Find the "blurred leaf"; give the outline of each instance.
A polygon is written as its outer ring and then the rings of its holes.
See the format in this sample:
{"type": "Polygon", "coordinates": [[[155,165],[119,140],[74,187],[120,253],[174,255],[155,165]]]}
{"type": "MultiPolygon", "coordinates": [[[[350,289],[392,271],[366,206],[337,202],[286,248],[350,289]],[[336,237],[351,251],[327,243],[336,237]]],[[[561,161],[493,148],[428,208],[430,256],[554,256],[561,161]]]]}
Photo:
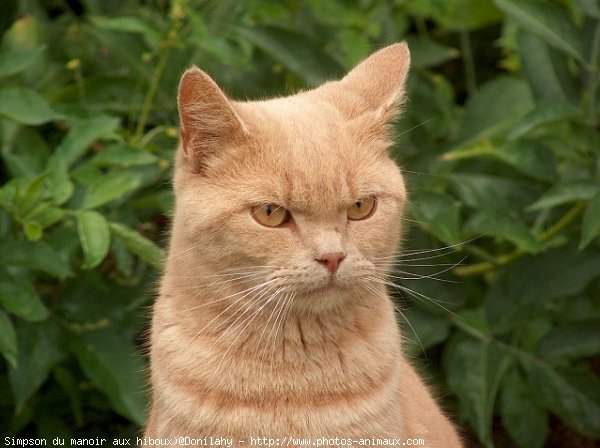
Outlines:
{"type": "Polygon", "coordinates": [[[577,117],[580,115],[580,111],[569,103],[564,102],[546,101],[538,105],[521,119],[512,129],[508,136],[509,139],[516,139],[530,132],[538,126],[559,121],[568,121],[577,117]]]}
{"type": "Polygon", "coordinates": [[[459,243],[460,239],[459,230],[460,226],[459,203],[451,197],[446,195],[429,192],[420,192],[415,195],[415,198],[412,203],[411,213],[414,217],[428,228],[439,239],[450,245],[459,243]]]}
{"type": "Polygon", "coordinates": [[[236,31],[255,45],[272,56],[276,61],[281,63],[310,85],[316,85],[331,77],[338,77],[343,71],[339,63],[324,52],[321,45],[311,40],[308,36],[284,29],[271,26],[255,26],[251,28],[236,28],[236,31]]]}
{"type": "Polygon", "coordinates": [[[576,0],[577,5],[581,8],[585,14],[591,17],[600,18],[600,6],[597,0],[576,0]]]}
{"type": "Polygon", "coordinates": [[[538,404],[530,387],[523,377],[516,368],[513,368],[505,379],[500,398],[500,412],[502,417],[502,421],[515,443],[522,448],[539,448],[543,447],[548,433],[548,417],[544,408],[538,404]]]}
{"type": "Polygon", "coordinates": [[[538,194],[537,190],[533,188],[530,182],[517,178],[509,178],[498,176],[456,172],[448,173],[448,178],[451,188],[462,201],[467,205],[475,209],[485,208],[492,204],[497,208],[502,209],[519,210],[529,204],[536,198],[538,194]]]}
{"type": "Polygon", "coordinates": [[[162,39],[161,33],[156,29],[152,23],[140,17],[131,16],[109,17],[103,17],[95,16],[90,18],[91,22],[99,28],[115,31],[128,32],[140,34],[144,36],[153,48],[158,48],[159,45],[162,39]]]}
{"type": "Polygon", "coordinates": [[[459,408],[460,414],[467,418],[475,430],[483,444],[487,446],[492,446],[492,435],[491,431],[492,413],[500,382],[510,364],[510,360],[501,352],[491,345],[484,344],[477,340],[461,336],[452,339],[447,348],[444,355],[444,363],[447,374],[447,380],[449,385],[459,397],[459,408]]]}
{"type": "Polygon", "coordinates": [[[80,388],[77,379],[67,369],[60,367],[56,367],[53,373],[57,381],[68,396],[75,419],[80,427],[83,423],[83,419],[82,402],[80,388]]]}
{"type": "Polygon", "coordinates": [[[556,368],[544,362],[527,362],[530,380],[536,387],[532,389],[551,411],[561,418],[578,431],[593,437],[600,437],[600,379],[589,371],[570,368],[556,368]]]}
{"type": "Polygon", "coordinates": [[[47,179],[45,188],[52,198],[52,202],[56,205],[61,205],[70,199],[74,191],[74,185],[70,179],[65,160],[56,158],[49,161],[49,167],[47,171],[47,179]]]}
{"type": "Polygon", "coordinates": [[[562,53],[549,46],[541,39],[527,30],[521,29],[517,35],[518,49],[520,56],[523,71],[535,97],[541,101],[579,103],[579,94],[576,87],[576,81],[570,69],[568,59],[564,57],[562,53]]]}
{"type": "Polygon", "coordinates": [[[520,249],[526,252],[534,253],[539,251],[542,247],[540,243],[536,240],[529,229],[522,220],[505,212],[492,207],[480,210],[473,214],[465,224],[462,231],[464,231],[496,238],[505,239],[513,243],[520,249]]]}
{"type": "Polygon", "coordinates": [[[583,63],[585,63],[582,38],[581,34],[569,19],[567,12],[562,8],[554,4],[547,2],[542,2],[515,0],[494,0],[497,6],[513,18],[524,28],[536,34],[546,42],[554,47],[563,51],[583,63]]]}
{"type": "Polygon", "coordinates": [[[146,408],[146,398],[144,392],[145,383],[144,376],[144,364],[132,343],[113,331],[107,329],[81,333],[71,339],[70,344],[71,349],[77,358],[82,369],[98,388],[107,395],[117,412],[140,426],[144,423],[146,408]]]}
{"type": "Polygon", "coordinates": [[[34,287],[28,279],[11,275],[7,273],[0,273],[0,303],[9,311],[21,318],[30,321],[39,321],[47,318],[49,314],[47,309],[42,302],[34,287]]]}
{"type": "Polygon", "coordinates": [[[18,362],[16,368],[9,369],[9,378],[15,399],[17,413],[21,411],[25,403],[42,385],[46,380],[52,368],[62,357],[60,333],[57,325],[51,320],[47,320],[42,323],[34,324],[21,324],[18,329],[19,345],[18,362]]]}
{"type": "Polygon", "coordinates": [[[483,27],[492,25],[502,19],[502,13],[496,8],[491,0],[448,0],[444,1],[428,0],[412,1],[406,4],[410,9],[413,14],[417,13],[427,19],[432,18],[438,22],[445,28],[455,31],[460,30],[475,30],[483,27]]]}
{"type": "Polygon", "coordinates": [[[33,177],[40,174],[45,168],[49,155],[48,146],[38,131],[33,128],[19,125],[15,123],[10,123],[14,125],[14,133],[6,138],[2,147],[2,157],[10,173],[15,177],[23,176],[28,177],[33,177]]]}
{"type": "Polygon", "coordinates": [[[406,40],[411,51],[411,65],[416,68],[425,67],[431,67],[439,65],[460,56],[460,52],[455,48],[444,46],[432,39],[419,36],[409,36],[406,40]]]}
{"type": "Polygon", "coordinates": [[[443,155],[443,160],[460,160],[481,157],[493,157],[510,165],[524,174],[529,175],[537,179],[549,181],[553,180],[556,174],[556,163],[553,152],[536,141],[531,141],[519,140],[511,142],[484,140],[479,140],[474,142],[468,143],[452,150],[443,155]]]}
{"type": "Polygon", "coordinates": [[[532,96],[528,85],[522,80],[509,77],[497,77],[482,85],[479,89],[467,102],[464,113],[462,126],[460,132],[462,141],[488,138],[496,136],[520,120],[523,115],[531,110],[533,106],[532,96]]]}
{"type": "Polygon", "coordinates": [[[50,166],[52,167],[57,163],[64,163],[67,167],[71,165],[79,158],[86,153],[92,143],[99,139],[112,139],[116,138],[115,132],[119,126],[119,118],[104,116],[98,116],[88,119],[81,119],[73,120],[71,129],[56,149],[51,159],[50,166]]]}
{"type": "Polygon", "coordinates": [[[141,179],[130,172],[124,171],[117,171],[101,177],[90,185],[83,200],[82,208],[96,208],[120,198],[129,193],[139,188],[141,183],[141,179]]]}
{"type": "Polygon", "coordinates": [[[159,158],[147,151],[130,145],[120,144],[115,144],[105,147],[89,161],[96,166],[101,167],[109,167],[116,166],[127,167],[150,164],[158,162],[159,158]]]}
{"type": "Polygon", "coordinates": [[[18,266],[41,271],[58,278],[64,278],[71,275],[71,271],[69,265],[64,262],[54,248],[42,241],[35,242],[23,241],[8,241],[2,243],[2,251],[0,251],[0,265],[7,266],[18,266]]]}
{"type": "Polygon", "coordinates": [[[4,117],[22,124],[31,125],[39,125],[51,121],[60,119],[62,117],[53,110],[43,96],[36,92],[30,89],[15,87],[8,87],[0,90],[0,117],[4,117]]]}
{"type": "Polygon", "coordinates": [[[130,251],[137,255],[143,260],[152,266],[158,269],[162,269],[164,258],[164,251],[153,242],[143,236],[138,232],[123,225],[118,223],[111,222],[109,225],[112,232],[130,251]]]}
{"type": "Polygon", "coordinates": [[[105,257],[108,252],[110,245],[110,231],[107,221],[100,213],[93,211],[81,211],[77,213],[78,230],[79,236],[85,259],[82,265],[82,269],[90,269],[97,266],[105,257]]]}
{"type": "Polygon", "coordinates": [[[26,69],[40,57],[41,53],[45,50],[45,45],[32,50],[13,50],[0,53],[0,78],[14,75],[19,73],[26,69]]]}
{"type": "Polygon", "coordinates": [[[568,297],[581,293],[592,280],[600,275],[600,255],[592,251],[579,252],[572,244],[559,248],[550,250],[540,255],[521,258],[497,274],[485,298],[485,307],[488,320],[495,332],[504,333],[512,328],[520,327],[521,323],[529,320],[531,316],[539,312],[554,299],[562,297],[568,297]]]}
{"type": "Polygon", "coordinates": [[[446,317],[435,315],[424,311],[416,307],[402,311],[403,318],[399,320],[404,329],[403,335],[405,339],[404,343],[409,343],[417,354],[434,346],[446,340],[450,331],[450,323],[446,317]]]}
{"type": "Polygon", "coordinates": [[[43,229],[40,223],[36,221],[32,221],[28,220],[23,223],[23,228],[26,238],[30,241],[36,241],[40,240],[43,235],[43,229]]]}
{"type": "Polygon", "coordinates": [[[529,211],[541,210],[576,201],[583,200],[591,200],[595,195],[600,194],[600,186],[597,182],[581,180],[583,181],[570,181],[559,183],[552,187],[535,202],[528,207],[529,211]]]}
{"type": "Polygon", "coordinates": [[[592,197],[584,214],[579,248],[582,249],[586,247],[595,239],[600,235],[600,190],[596,195],[592,197]]]}
{"type": "Polygon", "coordinates": [[[18,350],[16,333],[12,324],[7,314],[0,310],[0,352],[12,367],[16,366],[17,362],[17,356],[18,350]]]}
{"type": "Polygon", "coordinates": [[[567,324],[553,328],[540,342],[538,349],[538,354],[545,358],[564,356],[569,357],[589,357],[595,355],[600,354],[600,320],[586,320],[567,324]]]}

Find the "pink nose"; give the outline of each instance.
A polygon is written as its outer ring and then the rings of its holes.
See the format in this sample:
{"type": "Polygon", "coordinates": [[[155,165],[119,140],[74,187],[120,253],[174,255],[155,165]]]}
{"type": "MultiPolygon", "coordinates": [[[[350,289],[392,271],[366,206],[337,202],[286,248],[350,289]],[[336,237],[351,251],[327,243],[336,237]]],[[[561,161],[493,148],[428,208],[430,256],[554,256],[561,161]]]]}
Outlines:
{"type": "Polygon", "coordinates": [[[323,255],[316,259],[316,261],[323,265],[331,274],[335,274],[338,270],[339,266],[346,256],[346,254],[341,252],[337,252],[335,253],[328,253],[323,255]]]}

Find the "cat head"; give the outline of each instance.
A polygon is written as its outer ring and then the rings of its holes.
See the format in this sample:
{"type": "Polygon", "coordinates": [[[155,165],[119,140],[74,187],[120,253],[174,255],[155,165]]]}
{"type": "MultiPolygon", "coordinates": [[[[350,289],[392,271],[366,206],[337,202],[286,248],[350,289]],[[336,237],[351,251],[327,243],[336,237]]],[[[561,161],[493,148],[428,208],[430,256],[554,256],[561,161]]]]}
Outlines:
{"type": "Polygon", "coordinates": [[[404,88],[410,61],[408,47],[402,43],[387,47],[373,54],[338,81],[329,82],[315,89],[287,97],[263,101],[239,102],[230,100],[207,74],[195,67],[186,71],[181,80],[178,99],[181,127],[181,142],[177,157],[175,177],[176,205],[170,263],[191,278],[207,271],[216,275],[229,273],[243,282],[263,284],[272,291],[312,298],[323,293],[340,295],[386,270],[397,246],[406,194],[402,175],[387,153],[392,143],[390,126],[404,100],[404,88]],[[185,254],[184,259],[175,259],[176,254],[185,254]]]}

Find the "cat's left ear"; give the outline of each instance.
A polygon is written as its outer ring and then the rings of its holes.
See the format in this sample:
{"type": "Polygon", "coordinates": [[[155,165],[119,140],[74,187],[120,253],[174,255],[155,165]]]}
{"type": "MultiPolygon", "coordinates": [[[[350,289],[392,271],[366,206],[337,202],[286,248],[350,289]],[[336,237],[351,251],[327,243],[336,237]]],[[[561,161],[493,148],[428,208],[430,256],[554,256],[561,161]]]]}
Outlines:
{"type": "Polygon", "coordinates": [[[349,115],[356,116],[375,113],[382,121],[390,121],[395,117],[405,99],[405,84],[408,76],[410,64],[410,52],[407,44],[403,42],[388,46],[374,53],[351,70],[338,84],[343,90],[354,95],[355,101],[345,102],[349,115]]]}
{"type": "Polygon", "coordinates": [[[209,158],[218,154],[225,147],[235,142],[244,139],[247,134],[246,128],[231,102],[210,76],[196,67],[192,67],[185,72],[180,81],[178,96],[178,105],[180,120],[180,132],[182,151],[191,162],[196,172],[201,172],[206,165],[209,158]]]}

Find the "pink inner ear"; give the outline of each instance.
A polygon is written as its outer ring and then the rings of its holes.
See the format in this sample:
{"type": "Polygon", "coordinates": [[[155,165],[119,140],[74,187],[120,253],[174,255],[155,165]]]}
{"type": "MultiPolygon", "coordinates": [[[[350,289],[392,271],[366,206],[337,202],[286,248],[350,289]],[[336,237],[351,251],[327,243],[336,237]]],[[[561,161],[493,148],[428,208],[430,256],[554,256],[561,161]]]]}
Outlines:
{"type": "Polygon", "coordinates": [[[340,91],[336,95],[340,98],[346,114],[353,118],[366,113],[377,112],[377,114],[385,115],[384,120],[392,120],[404,98],[404,86],[408,75],[410,64],[410,53],[408,47],[405,43],[401,43],[388,46],[376,52],[358,65],[352,70],[338,83],[332,83],[331,90],[336,89],[340,91]],[[354,94],[357,98],[349,101],[343,99],[343,91],[354,94]]]}
{"type": "Polygon", "coordinates": [[[184,154],[191,159],[196,167],[204,165],[207,157],[217,152],[223,144],[227,144],[245,134],[245,127],[226,96],[214,81],[205,73],[198,68],[194,67],[185,72],[180,82],[178,100],[181,129],[181,141],[184,154]]]}

